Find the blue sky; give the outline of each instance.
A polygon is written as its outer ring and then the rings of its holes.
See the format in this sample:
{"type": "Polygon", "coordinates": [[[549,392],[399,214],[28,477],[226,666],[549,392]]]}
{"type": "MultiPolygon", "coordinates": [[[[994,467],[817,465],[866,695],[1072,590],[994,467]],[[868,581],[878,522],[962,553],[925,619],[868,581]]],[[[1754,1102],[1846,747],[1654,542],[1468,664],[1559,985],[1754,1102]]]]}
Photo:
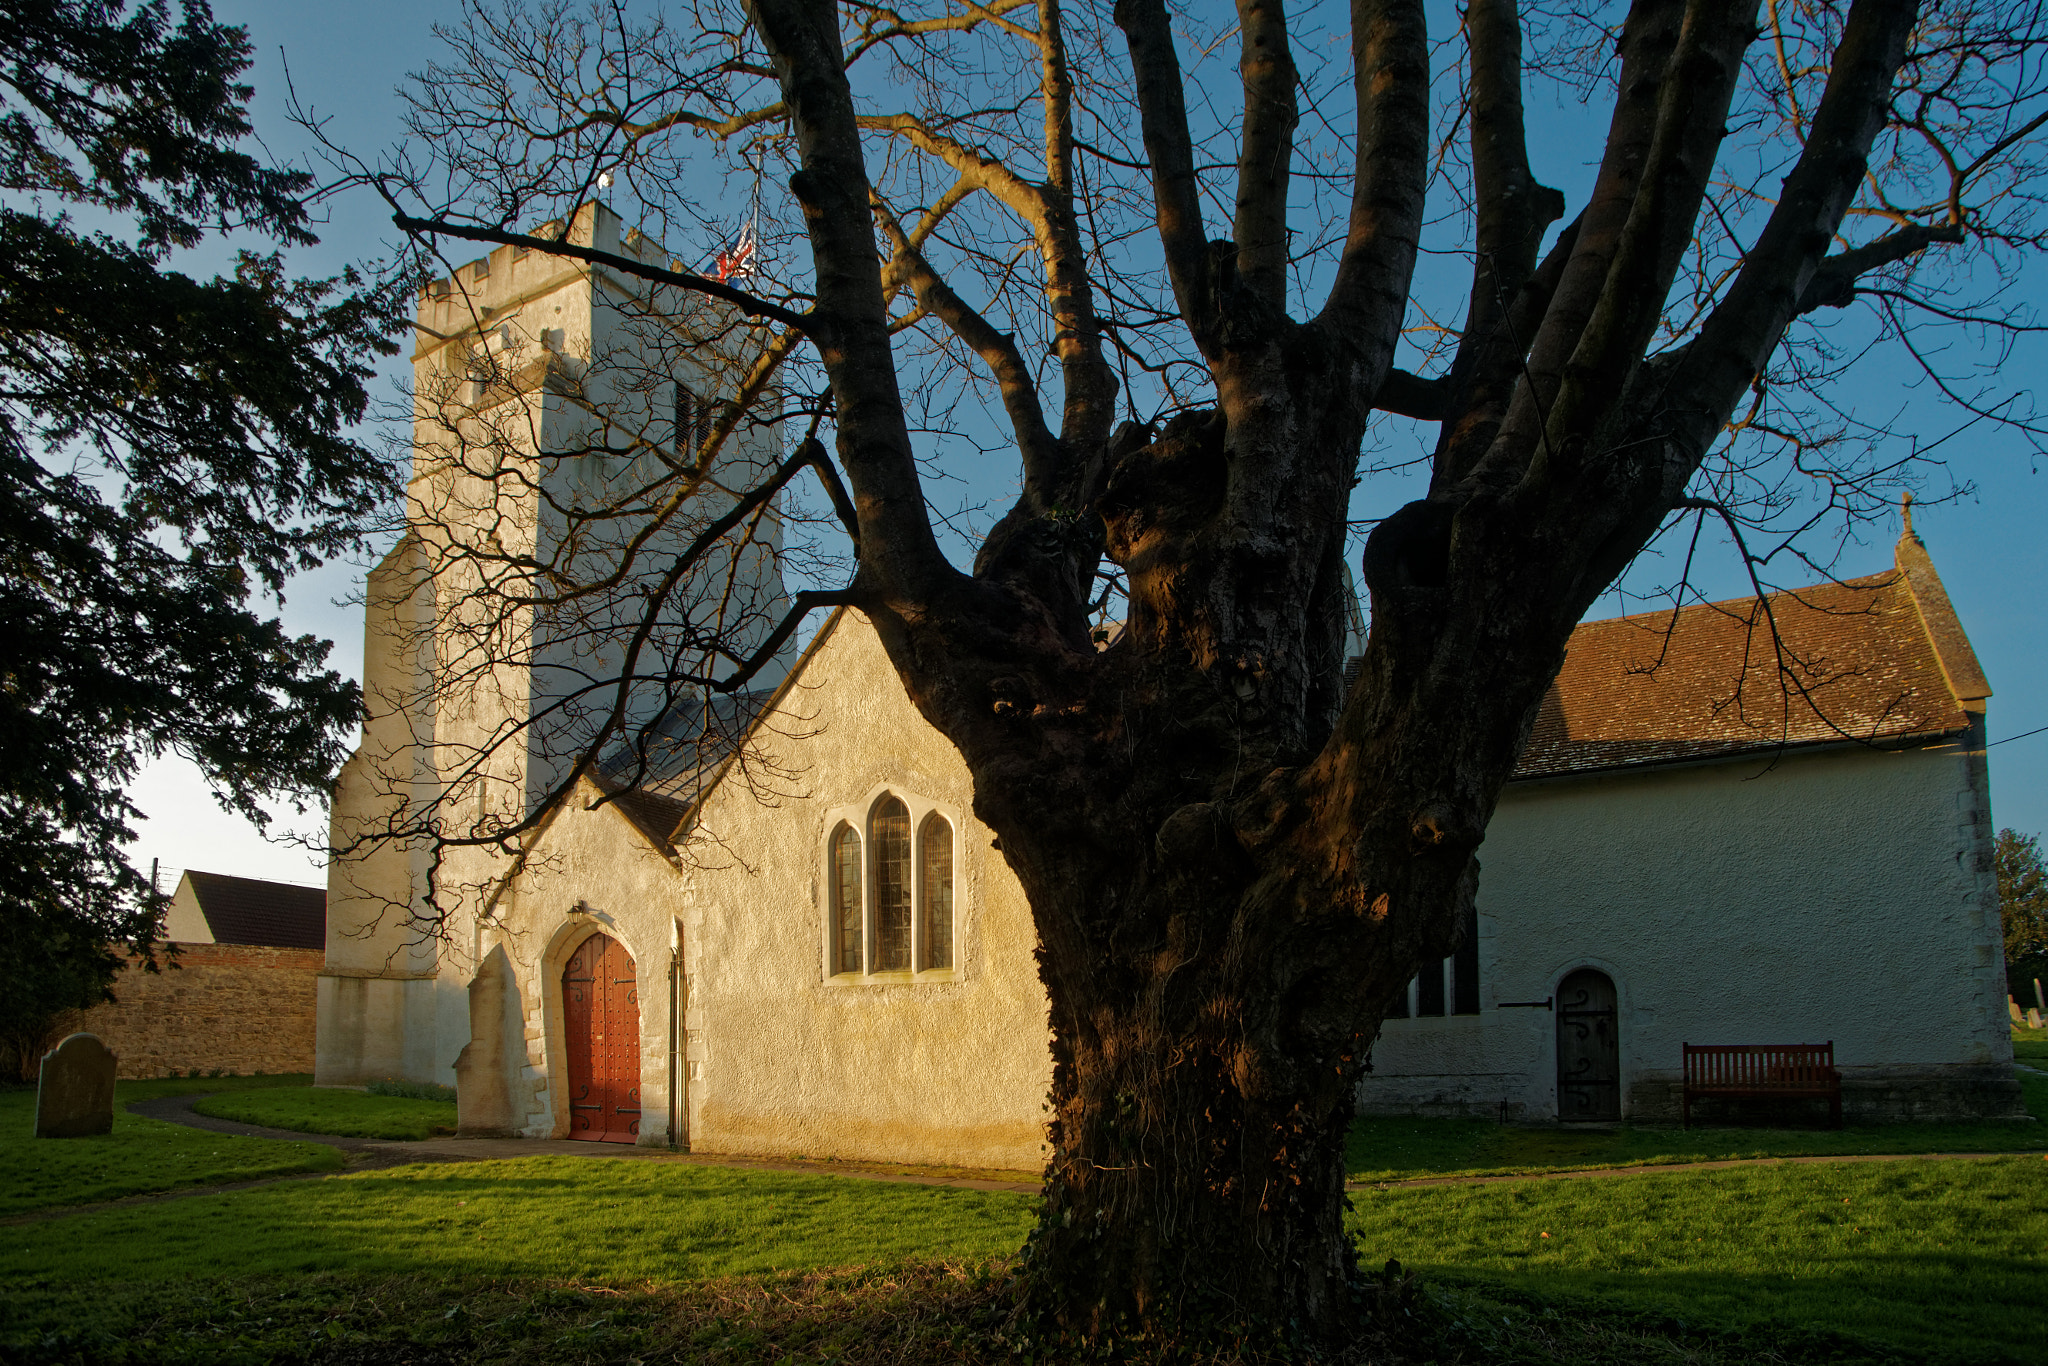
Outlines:
{"type": "MultiPolygon", "coordinates": [[[[2018,441],[1980,426],[1947,447],[1956,476],[1975,485],[1975,495],[1951,504],[1921,508],[1914,517],[1995,689],[1989,725],[1994,742],[2048,725],[2048,645],[2042,628],[2048,576],[2048,477],[2018,441]]],[[[324,5],[257,0],[215,0],[217,18],[246,26],[257,51],[255,122],[275,157],[299,154],[304,137],[285,120],[285,63],[301,100],[327,119],[335,140],[365,150],[389,145],[401,132],[394,86],[438,53],[430,25],[455,19],[459,8],[448,0],[350,0],[324,5]]],[[[173,756],[148,767],[133,790],[147,817],[130,852],[140,861],[310,883],[324,879],[318,859],[287,843],[268,842],[246,822],[220,811],[191,767],[173,756]]],[[[356,675],[361,651],[360,609],[347,602],[361,581],[362,565],[338,564],[294,582],[283,612],[288,625],[335,640],[334,665],[356,675]]],[[[2048,733],[1997,745],[1990,753],[1995,820],[2028,832],[2048,832],[2048,733]]],[[[379,254],[392,233],[380,204],[367,195],[335,202],[320,245],[297,261],[304,272],[329,271],[352,259],[379,254]]],[[[1584,113],[1532,106],[1532,148],[1540,178],[1571,191],[1581,167],[1542,164],[1546,155],[1598,154],[1570,133],[1584,127],[1584,113]]],[[[1873,420],[1920,402],[1905,368],[1883,363],[1870,366],[1844,402],[1873,420]]],[[[1834,568],[1845,577],[1887,568],[1896,525],[1845,553],[1834,568]]],[[[2007,390],[2036,386],[2048,360],[2048,347],[2033,345],[2018,351],[1996,378],[2007,390]]],[[[1382,516],[1414,494],[1411,481],[1386,479],[1363,487],[1354,515],[1382,516]]],[[[1717,597],[1745,592],[1737,561],[1723,547],[1697,577],[1717,597]]],[[[272,834],[296,828],[316,840],[324,831],[324,813],[280,814],[272,834]]],[[[2038,299],[2048,294],[2048,269],[2023,275],[2021,288],[2038,299]]],[[[1928,415],[1921,428],[1932,435],[1952,425],[1928,415]]]]}

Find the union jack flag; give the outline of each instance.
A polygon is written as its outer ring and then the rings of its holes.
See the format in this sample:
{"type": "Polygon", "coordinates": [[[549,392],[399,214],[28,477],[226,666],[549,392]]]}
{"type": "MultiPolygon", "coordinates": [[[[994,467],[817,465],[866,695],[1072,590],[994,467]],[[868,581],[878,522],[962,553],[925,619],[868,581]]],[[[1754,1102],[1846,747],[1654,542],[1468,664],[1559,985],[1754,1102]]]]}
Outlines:
{"type": "Polygon", "coordinates": [[[750,220],[730,245],[721,249],[715,258],[714,269],[716,278],[722,282],[751,280],[756,276],[758,268],[759,244],[754,223],[750,220]]]}

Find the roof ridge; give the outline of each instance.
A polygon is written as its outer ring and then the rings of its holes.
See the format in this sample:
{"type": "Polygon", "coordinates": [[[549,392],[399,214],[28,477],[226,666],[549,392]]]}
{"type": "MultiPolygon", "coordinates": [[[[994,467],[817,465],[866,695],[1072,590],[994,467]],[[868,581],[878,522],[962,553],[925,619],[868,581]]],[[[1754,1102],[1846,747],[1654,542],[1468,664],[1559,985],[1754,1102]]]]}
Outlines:
{"type": "Polygon", "coordinates": [[[1913,531],[1909,519],[1894,549],[1895,567],[1904,574],[1923,628],[1953,698],[1967,711],[1981,712],[1983,703],[1993,692],[1921,538],[1913,531]]]}

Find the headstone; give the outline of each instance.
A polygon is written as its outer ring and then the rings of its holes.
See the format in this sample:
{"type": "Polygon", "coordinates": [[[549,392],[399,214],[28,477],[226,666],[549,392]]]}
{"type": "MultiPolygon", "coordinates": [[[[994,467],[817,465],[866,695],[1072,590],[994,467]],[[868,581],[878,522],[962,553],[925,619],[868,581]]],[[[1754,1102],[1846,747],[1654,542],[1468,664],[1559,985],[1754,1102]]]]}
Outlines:
{"type": "Polygon", "coordinates": [[[2024,1019],[2024,1015],[2016,1000],[2009,994],[2008,999],[2009,1012],[2012,1022],[2016,1024],[2021,1023],[2024,1019]]]}
{"type": "Polygon", "coordinates": [[[2031,1029],[2038,1030],[2043,1028],[2043,1017],[2041,1011],[2037,1008],[2030,1008],[2027,1012],[2027,1026],[2031,1029]]]}
{"type": "Polygon", "coordinates": [[[96,1035],[81,1032],[69,1035],[41,1059],[35,1131],[37,1137],[61,1138],[108,1134],[112,1128],[116,1057],[96,1035]]]}
{"type": "Polygon", "coordinates": [[[2037,978],[2033,980],[2036,998],[2037,1008],[2045,1014],[2048,1014],[2048,996],[2044,996],[2041,979],[2037,978]]]}

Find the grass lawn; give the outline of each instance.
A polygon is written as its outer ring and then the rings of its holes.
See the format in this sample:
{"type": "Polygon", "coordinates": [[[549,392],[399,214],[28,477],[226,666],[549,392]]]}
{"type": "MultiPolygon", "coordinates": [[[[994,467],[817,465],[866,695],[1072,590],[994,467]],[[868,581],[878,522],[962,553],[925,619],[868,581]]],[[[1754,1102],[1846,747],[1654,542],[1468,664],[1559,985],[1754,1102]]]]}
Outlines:
{"type": "Polygon", "coordinates": [[[2048,1028],[2033,1030],[2021,1025],[2015,1025],[2010,1028],[2016,1060],[2039,1068],[2048,1069],[2048,1028]]]}
{"type": "Polygon", "coordinates": [[[1005,1256],[1020,1246],[1033,1218],[1034,1200],[1018,1195],[644,1160],[537,1157],[498,1162],[421,1165],[78,1215],[63,1221],[64,1235],[0,1247],[0,1284],[19,1286],[85,1281],[171,1281],[192,1277],[344,1272],[373,1277],[457,1276],[593,1279],[613,1285],[854,1265],[891,1265],[912,1259],[1005,1256]]]}
{"type": "Polygon", "coordinates": [[[1840,1129],[1694,1128],[1689,1130],[1619,1126],[1606,1131],[1506,1126],[1483,1120],[1363,1117],[1355,1121],[1347,1139],[1347,1167],[1353,1181],[1387,1181],[1433,1175],[1532,1172],[1777,1156],[2041,1150],[2048,1147],[2048,1077],[2017,1073],[2034,1123],[2008,1121],[1947,1124],[1850,1125],[1840,1129]]]}
{"type": "Polygon", "coordinates": [[[227,1092],[196,1103],[194,1108],[203,1115],[246,1123],[302,1132],[390,1140],[415,1140],[456,1132],[456,1105],[450,1102],[372,1095],[357,1091],[299,1086],[287,1088],[227,1092]]]}
{"type": "Polygon", "coordinates": [[[1969,1161],[1941,1160],[1761,1167],[1595,1179],[1354,1192],[1351,1222],[1368,1263],[1391,1256],[1450,1281],[1568,1300],[1577,1297],[1701,1323],[1750,1326],[1767,1320],[1869,1336],[1945,1361],[2038,1360],[2048,1325],[2048,1161],[2033,1156],[1969,1161]]]}
{"type": "Polygon", "coordinates": [[[209,1185],[340,1168],[343,1155],[323,1145],[226,1136],[133,1115],[124,1108],[127,1102],[152,1096],[218,1089],[225,1086],[304,1085],[302,1077],[179,1079],[117,1083],[113,1132],[90,1138],[44,1139],[34,1138],[35,1088],[0,1088],[0,1218],[55,1206],[94,1202],[194,1185],[209,1185]]]}
{"type": "MultiPolygon", "coordinates": [[[[546,1358],[621,1362],[646,1354],[644,1336],[683,1332],[681,1359],[757,1362],[890,1359],[830,1348],[847,1324],[883,1311],[830,1314],[817,1303],[821,1269],[868,1268],[836,1283],[886,1286],[933,1275],[931,1263],[986,1267],[1020,1246],[1036,1208],[1029,1196],[660,1162],[541,1157],[514,1161],[410,1167],[70,1216],[0,1250],[0,1358],[58,1323],[109,1333],[132,1312],[137,1356],[82,1351],[86,1359],[151,1359],[148,1333],[199,1335],[170,1359],[297,1359],[234,1335],[290,1330],[304,1347],[402,1329],[418,1342],[463,1326],[546,1358]],[[688,1291],[688,1283],[738,1276],[806,1286],[784,1304],[741,1310],[760,1289],[688,1291]],[[560,1354],[528,1336],[595,1332],[618,1349],[560,1354]],[[725,1356],[702,1350],[701,1331],[747,1348],[725,1356]],[[191,1355],[223,1332],[237,1345],[220,1356],[191,1355]],[[107,1307],[67,1321],[63,1305],[107,1307]],[[548,1300],[564,1284],[585,1298],[548,1300]]],[[[1878,1360],[1827,1350],[1778,1356],[1760,1346],[1814,1333],[1862,1335],[1938,1361],[2032,1360],[2048,1318],[2048,1161],[2019,1157],[1731,1169],[1602,1179],[1358,1191],[1351,1223],[1369,1266],[1394,1256],[1451,1289],[1436,1296],[1439,1327],[1480,1336],[1463,1360],[1604,1362],[1878,1360]],[[1672,1334],[1750,1334],[1688,1357],[1670,1348],[1672,1334]],[[1592,1332],[1609,1347],[1535,1352],[1523,1338],[1574,1342],[1592,1332]]],[[[930,1314],[890,1332],[935,1332],[930,1314]]]]}
{"type": "MultiPolygon", "coordinates": [[[[510,1161],[416,1166],[68,1215],[0,1245],[0,1361],[443,1361],[671,1359],[749,1365],[1010,1360],[999,1342],[1002,1277],[1035,1218],[1033,1197],[661,1161],[539,1157],[510,1161]]],[[[1438,1361],[1613,1365],[2035,1361],[2048,1334],[2048,1160],[2014,1157],[1721,1169],[1584,1180],[1373,1189],[1354,1192],[1350,1224],[1368,1267],[1393,1257],[1427,1275],[1410,1318],[1438,1361]]],[[[1362,1121],[1353,1141],[1387,1176],[1511,1165],[1560,1167],[1762,1153],[1996,1148],[2000,1137],[2048,1147],[2040,1125],[1579,1133],[1412,1121],[1362,1121]]],[[[121,1114],[111,1140],[28,1140],[33,1093],[0,1092],[0,1114],[20,1119],[0,1145],[0,1213],[202,1181],[239,1179],[339,1161],[320,1146],[219,1136],[121,1114]]],[[[295,1079],[196,1079],[122,1085],[121,1097],[235,1087],[233,1117],[303,1113],[309,1098],[432,1108],[435,1103],[318,1091],[295,1079]]],[[[2028,1079],[2030,1105],[2048,1115],[2048,1079],[2028,1079]]]]}
{"type": "MultiPolygon", "coordinates": [[[[0,1302],[0,1356],[21,1366],[311,1362],[329,1366],[399,1363],[571,1362],[584,1366],[687,1362],[695,1366],[1016,1366],[1075,1359],[1072,1353],[1018,1351],[1006,1319],[1009,1265],[1001,1261],[919,1262],[900,1265],[641,1286],[323,1276],[57,1289],[0,1302]]],[[[1541,1363],[1545,1366],[1821,1366],[1900,1366],[1904,1359],[1866,1344],[1822,1334],[1741,1334],[1620,1311],[1532,1305],[1423,1281],[1409,1290],[1391,1316],[1406,1330],[1403,1353],[1373,1352],[1380,1363],[1541,1363]]],[[[1115,1356],[1127,1366],[1251,1366],[1264,1358],[1241,1345],[1199,1354],[1139,1344],[1115,1356]]]]}

